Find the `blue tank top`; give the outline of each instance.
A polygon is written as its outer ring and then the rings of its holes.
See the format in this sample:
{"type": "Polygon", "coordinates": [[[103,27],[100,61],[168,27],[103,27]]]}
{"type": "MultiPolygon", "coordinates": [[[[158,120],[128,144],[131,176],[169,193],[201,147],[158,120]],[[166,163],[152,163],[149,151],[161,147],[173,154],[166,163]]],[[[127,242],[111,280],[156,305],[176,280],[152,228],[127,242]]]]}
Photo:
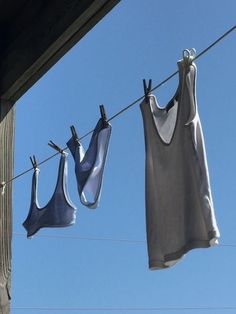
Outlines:
{"type": "Polygon", "coordinates": [[[53,195],[48,203],[45,207],[40,208],[38,202],[37,195],[38,183],[38,179],[39,169],[35,167],[33,176],[32,181],[32,185],[31,200],[30,209],[27,217],[23,224],[24,227],[27,231],[27,237],[31,237],[40,229],[44,227],[64,227],[72,225],[75,223],[75,216],[76,208],[71,201],[68,194],[67,189],[67,153],[62,151],[61,155],[59,167],[57,183],[53,195]]]}
{"type": "Polygon", "coordinates": [[[67,143],[67,145],[70,150],[75,161],[75,171],[77,182],[78,190],[80,197],[81,203],[86,206],[90,208],[97,208],[100,196],[104,170],[106,159],[109,143],[111,132],[111,125],[105,121],[101,118],[98,122],[93,132],[89,146],[86,152],[85,152],[75,132],[71,134],[73,134],[71,138],[67,143]]]}

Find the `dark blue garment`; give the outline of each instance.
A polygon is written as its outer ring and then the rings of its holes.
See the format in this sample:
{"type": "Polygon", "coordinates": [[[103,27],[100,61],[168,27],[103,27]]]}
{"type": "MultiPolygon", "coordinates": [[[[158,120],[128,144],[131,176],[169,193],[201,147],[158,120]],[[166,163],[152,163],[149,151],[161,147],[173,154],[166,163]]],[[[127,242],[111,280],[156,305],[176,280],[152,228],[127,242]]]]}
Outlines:
{"type": "Polygon", "coordinates": [[[111,125],[107,122],[100,118],[93,132],[89,146],[85,154],[84,150],[78,138],[74,134],[71,138],[67,143],[67,145],[70,150],[75,161],[75,172],[77,180],[78,191],[80,196],[81,203],[86,206],[90,208],[97,208],[100,196],[104,169],[109,143],[111,132],[111,125]]]}
{"type": "Polygon", "coordinates": [[[29,213],[23,225],[27,231],[27,237],[33,236],[40,228],[47,227],[64,227],[72,225],[75,223],[75,216],[76,208],[70,200],[67,189],[67,153],[63,152],[61,155],[59,167],[57,183],[52,197],[46,206],[42,208],[39,207],[37,198],[38,180],[39,169],[35,168],[32,181],[31,203],[29,213]]]}

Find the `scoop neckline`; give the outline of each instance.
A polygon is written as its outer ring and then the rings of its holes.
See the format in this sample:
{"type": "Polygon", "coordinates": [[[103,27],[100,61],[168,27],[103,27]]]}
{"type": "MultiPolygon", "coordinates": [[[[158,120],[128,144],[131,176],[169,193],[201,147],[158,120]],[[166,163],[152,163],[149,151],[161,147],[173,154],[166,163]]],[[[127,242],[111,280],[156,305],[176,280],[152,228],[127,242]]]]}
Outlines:
{"type": "Polygon", "coordinates": [[[149,100],[149,107],[152,114],[152,118],[154,125],[156,131],[161,142],[165,145],[169,146],[172,142],[176,132],[176,130],[179,114],[179,108],[180,110],[178,95],[179,88],[177,88],[177,90],[175,94],[170,100],[165,107],[160,107],[158,102],[155,96],[154,95],[150,95],[150,98],[151,98],[152,96],[153,106],[151,103],[151,99],[150,99],[149,100]],[[170,111],[173,107],[177,105],[177,111],[175,120],[174,125],[173,131],[169,142],[165,141],[160,134],[160,131],[155,120],[155,111],[157,114],[164,111],[167,115],[169,114],[169,110],[167,110],[169,104],[174,101],[178,102],[174,104],[170,109],[170,111]]]}

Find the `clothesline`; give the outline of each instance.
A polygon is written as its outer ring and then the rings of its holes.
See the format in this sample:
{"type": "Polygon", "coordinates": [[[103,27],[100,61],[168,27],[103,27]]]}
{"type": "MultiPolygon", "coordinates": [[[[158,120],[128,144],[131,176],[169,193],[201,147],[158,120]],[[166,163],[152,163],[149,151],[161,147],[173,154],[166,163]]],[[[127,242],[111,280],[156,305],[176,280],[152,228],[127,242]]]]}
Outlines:
{"type": "Polygon", "coordinates": [[[202,306],[194,307],[188,306],[190,307],[184,306],[186,307],[127,307],[129,308],[121,307],[107,307],[99,308],[93,307],[95,308],[79,307],[26,307],[11,307],[12,310],[25,310],[54,311],[87,311],[99,311],[103,312],[107,311],[112,312],[119,312],[123,311],[136,312],[136,311],[143,312],[149,311],[153,312],[162,311],[197,311],[195,310],[214,311],[218,310],[227,311],[236,310],[236,306],[202,306]]]}
{"type": "MultiPolygon", "coordinates": [[[[103,237],[86,237],[75,235],[53,235],[43,234],[45,235],[40,234],[42,235],[37,235],[37,237],[53,238],[72,239],[84,240],[95,241],[106,241],[119,242],[136,243],[143,244],[147,242],[145,240],[141,240],[135,239],[134,240],[122,238],[103,237]]],[[[236,247],[236,244],[220,244],[216,246],[225,247],[236,247]]],[[[13,235],[17,236],[21,236],[25,237],[25,234],[23,233],[15,233],[14,231],[13,235]]]]}
{"type": "MultiPolygon", "coordinates": [[[[203,55],[214,46],[236,29],[236,25],[235,25],[227,31],[221,36],[211,44],[203,50],[195,57],[194,56],[193,61],[199,58],[203,55]]],[[[114,119],[118,116],[122,114],[129,109],[142,100],[145,96],[146,95],[143,95],[137,99],[127,106],[122,109],[118,112],[116,113],[107,120],[108,122],[114,119]]],[[[0,183],[0,188],[3,188],[10,183],[15,180],[26,174],[34,169],[33,167],[32,167],[28,169],[6,181],[0,183]]],[[[179,71],[177,70],[157,85],[150,90],[151,92],[158,89],[159,88],[176,75],[177,75],[179,71]]],[[[47,162],[59,154],[59,151],[40,162],[38,162],[38,165],[41,165],[47,162]]],[[[81,137],[80,136],[79,140],[85,139],[84,138],[91,134],[95,130],[91,130],[81,137]]],[[[62,150],[66,150],[69,148],[67,147],[66,147],[62,150]]]]}

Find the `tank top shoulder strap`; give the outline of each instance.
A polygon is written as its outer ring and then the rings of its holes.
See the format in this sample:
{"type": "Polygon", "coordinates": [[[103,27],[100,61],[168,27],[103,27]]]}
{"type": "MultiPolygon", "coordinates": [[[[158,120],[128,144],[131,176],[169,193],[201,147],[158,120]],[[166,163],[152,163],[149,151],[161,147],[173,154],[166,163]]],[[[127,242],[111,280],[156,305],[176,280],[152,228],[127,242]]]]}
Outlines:
{"type": "Polygon", "coordinates": [[[181,86],[180,95],[181,109],[180,118],[184,120],[185,121],[183,121],[185,125],[189,125],[194,119],[196,115],[197,110],[196,95],[196,77],[197,69],[195,64],[192,60],[191,56],[183,56],[183,59],[178,62],[178,66],[179,66],[181,86]]]}

